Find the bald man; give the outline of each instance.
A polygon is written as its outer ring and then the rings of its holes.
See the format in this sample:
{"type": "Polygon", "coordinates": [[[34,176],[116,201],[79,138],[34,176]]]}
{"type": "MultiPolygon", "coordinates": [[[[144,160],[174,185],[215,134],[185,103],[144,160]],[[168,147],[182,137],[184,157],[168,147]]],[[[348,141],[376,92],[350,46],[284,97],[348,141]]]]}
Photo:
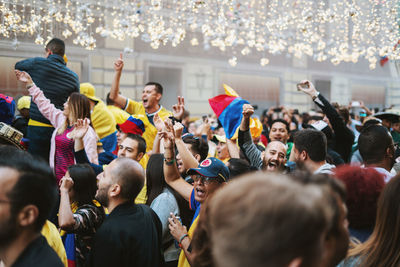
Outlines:
{"type": "Polygon", "coordinates": [[[251,166],[268,171],[282,171],[285,169],[287,146],[280,141],[271,141],[266,148],[263,156],[261,151],[255,145],[252,140],[249,128],[250,120],[251,115],[254,114],[254,108],[248,104],[243,104],[243,118],[239,129],[238,140],[239,145],[242,150],[249,161],[251,166]]]}
{"type": "Polygon", "coordinates": [[[287,148],[286,145],[279,141],[271,141],[267,146],[265,151],[264,152],[262,164],[262,169],[268,171],[282,171],[285,169],[286,157],[287,148]]]}
{"type": "Polygon", "coordinates": [[[140,204],[136,204],[131,200],[136,198],[143,186],[145,181],[143,169],[139,163],[129,158],[124,157],[115,159],[108,165],[100,176],[96,198],[101,204],[107,208],[110,213],[96,234],[89,265],[98,267],[105,266],[141,266],[145,267],[156,266],[161,266],[163,262],[163,258],[161,254],[161,239],[162,241],[161,223],[156,214],[148,206],[140,204]]]}

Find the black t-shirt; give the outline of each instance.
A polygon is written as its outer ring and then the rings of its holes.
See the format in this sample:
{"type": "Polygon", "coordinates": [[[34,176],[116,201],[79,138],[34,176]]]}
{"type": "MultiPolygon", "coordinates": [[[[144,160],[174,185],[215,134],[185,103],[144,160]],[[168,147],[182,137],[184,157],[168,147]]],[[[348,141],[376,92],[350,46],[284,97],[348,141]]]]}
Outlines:
{"type": "Polygon", "coordinates": [[[29,244],[25,249],[19,256],[15,262],[11,267],[34,267],[38,266],[43,267],[62,267],[64,266],[60,259],[56,253],[48,244],[46,240],[42,235],[29,244]]]}
{"type": "Polygon", "coordinates": [[[156,213],[145,205],[136,205],[132,202],[127,202],[118,206],[110,213],[96,233],[92,247],[89,266],[98,267],[107,267],[111,266],[126,267],[149,267],[162,266],[164,261],[161,253],[162,229],[161,223],[156,213]]]}

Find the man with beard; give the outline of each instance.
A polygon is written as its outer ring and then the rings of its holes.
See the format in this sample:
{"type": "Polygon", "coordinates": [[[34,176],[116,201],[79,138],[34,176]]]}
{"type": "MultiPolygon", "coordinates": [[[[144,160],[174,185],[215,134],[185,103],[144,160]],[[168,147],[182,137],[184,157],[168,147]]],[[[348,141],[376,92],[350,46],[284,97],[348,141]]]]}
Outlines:
{"type": "Polygon", "coordinates": [[[395,146],[391,135],[387,128],[383,126],[379,125],[372,125],[365,128],[361,131],[358,141],[359,150],[363,160],[365,167],[372,167],[382,174],[384,175],[384,179],[387,184],[394,175],[390,172],[395,162],[395,146]]]}
{"type": "Polygon", "coordinates": [[[254,112],[254,108],[248,104],[243,104],[243,118],[240,125],[238,137],[239,141],[239,145],[242,150],[249,161],[251,166],[269,171],[283,171],[285,167],[287,150],[286,145],[282,142],[283,141],[287,141],[287,133],[285,136],[285,126],[283,123],[279,122],[274,123],[271,129],[270,135],[274,136],[276,140],[272,140],[267,146],[264,152],[264,156],[262,159],[262,153],[256,146],[253,142],[251,136],[249,128],[250,118],[254,112]],[[275,130],[271,131],[273,127],[275,130]],[[281,142],[278,139],[282,140],[281,142]]]}
{"type": "Polygon", "coordinates": [[[162,236],[161,223],[155,212],[145,205],[137,205],[133,201],[142,189],[145,180],[144,175],[144,171],[138,162],[128,158],[117,158],[108,165],[100,176],[96,198],[102,205],[106,207],[110,213],[101,226],[95,236],[90,259],[90,266],[94,266],[98,267],[105,266],[136,266],[145,267],[162,266],[163,262],[163,258],[161,252],[161,244],[162,236]]]}
{"type": "Polygon", "coordinates": [[[19,267],[20,266],[47,266],[51,267],[56,266],[62,267],[63,265],[56,253],[48,244],[46,240],[40,233],[41,230],[51,210],[51,203],[54,203],[55,199],[56,190],[54,182],[55,178],[51,169],[42,162],[36,160],[26,152],[7,146],[0,146],[0,152],[3,156],[0,159],[0,259],[7,266],[19,267]],[[4,155],[9,155],[12,157],[4,157],[4,155]]]}
{"type": "Polygon", "coordinates": [[[325,135],[321,132],[316,130],[310,129],[304,129],[296,133],[294,139],[294,144],[292,150],[294,160],[299,168],[305,168],[310,172],[314,174],[318,174],[322,173],[332,175],[332,169],[336,167],[326,162],[327,146],[327,140],[325,135]]]}

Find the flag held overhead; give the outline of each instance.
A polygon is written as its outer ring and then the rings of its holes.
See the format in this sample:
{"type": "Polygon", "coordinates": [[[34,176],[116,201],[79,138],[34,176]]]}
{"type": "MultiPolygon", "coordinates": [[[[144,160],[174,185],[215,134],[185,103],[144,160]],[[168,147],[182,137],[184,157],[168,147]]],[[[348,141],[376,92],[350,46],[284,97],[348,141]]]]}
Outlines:
{"type": "Polygon", "coordinates": [[[224,88],[226,93],[225,95],[219,95],[210,99],[209,100],[210,105],[216,115],[221,123],[224,129],[226,137],[230,139],[234,136],[236,130],[240,125],[242,118],[242,109],[244,104],[249,104],[249,102],[239,97],[237,93],[230,87],[224,84],[224,88]]]}

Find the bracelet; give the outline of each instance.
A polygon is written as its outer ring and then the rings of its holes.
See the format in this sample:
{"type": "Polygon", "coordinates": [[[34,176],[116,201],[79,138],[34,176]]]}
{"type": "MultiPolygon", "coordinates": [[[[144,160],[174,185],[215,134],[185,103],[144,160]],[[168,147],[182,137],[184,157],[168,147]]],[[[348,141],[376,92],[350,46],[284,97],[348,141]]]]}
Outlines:
{"type": "Polygon", "coordinates": [[[188,234],[185,234],[181,236],[179,240],[179,244],[181,247],[181,244],[184,238],[188,237],[188,234]]]}
{"type": "Polygon", "coordinates": [[[164,158],[164,161],[166,165],[170,166],[174,164],[175,163],[175,159],[174,158],[169,161],[169,160],[166,159],[168,158],[164,158]]]}

